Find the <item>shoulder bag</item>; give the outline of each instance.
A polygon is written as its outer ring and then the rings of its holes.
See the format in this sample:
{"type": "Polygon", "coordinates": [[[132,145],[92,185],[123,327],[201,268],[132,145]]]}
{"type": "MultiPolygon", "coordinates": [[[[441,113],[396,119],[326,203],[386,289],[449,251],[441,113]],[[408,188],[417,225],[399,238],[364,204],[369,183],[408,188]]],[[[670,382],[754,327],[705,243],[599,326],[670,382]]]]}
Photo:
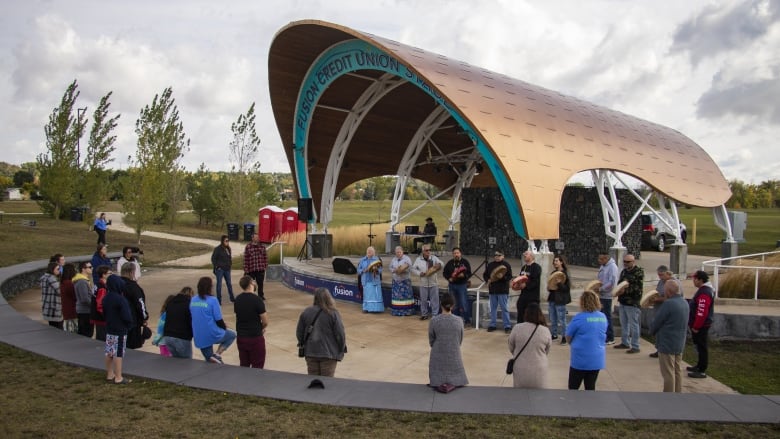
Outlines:
{"type": "Polygon", "coordinates": [[[306,328],[304,336],[302,343],[298,345],[298,357],[305,357],[305,346],[308,339],[314,328],[314,325],[323,309],[320,309],[315,316],[311,324],[309,324],[306,328]]]}
{"type": "Polygon", "coordinates": [[[530,341],[533,337],[535,333],[539,326],[538,323],[535,328],[524,345],[518,353],[518,354],[514,356],[514,358],[509,359],[507,363],[506,370],[506,374],[512,374],[515,361],[524,350],[527,346],[530,341]]]}

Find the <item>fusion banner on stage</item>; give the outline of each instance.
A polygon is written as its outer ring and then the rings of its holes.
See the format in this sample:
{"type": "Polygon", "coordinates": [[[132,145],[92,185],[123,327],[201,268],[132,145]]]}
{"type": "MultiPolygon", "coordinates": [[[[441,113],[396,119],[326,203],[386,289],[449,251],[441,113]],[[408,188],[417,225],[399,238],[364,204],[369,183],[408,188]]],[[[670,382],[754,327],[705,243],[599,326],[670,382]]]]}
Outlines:
{"type": "MultiPolygon", "coordinates": [[[[353,277],[355,282],[332,281],[334,280],[323,279],[310,275],[292,272],[289,267],[283,265],[282,283],[291,288],[313,294],[314,290],[321,287],[327,288],[335,299],[349,301],[362,304],[363,299],[357,287],[357,276],[353,277]]],[[[391,289],[383,287],[382,292],[385,307],[390,307],[391,303],[392,293],[391,289]]],[[[419,303],[415,303],[417,308],[419,303]]]]}

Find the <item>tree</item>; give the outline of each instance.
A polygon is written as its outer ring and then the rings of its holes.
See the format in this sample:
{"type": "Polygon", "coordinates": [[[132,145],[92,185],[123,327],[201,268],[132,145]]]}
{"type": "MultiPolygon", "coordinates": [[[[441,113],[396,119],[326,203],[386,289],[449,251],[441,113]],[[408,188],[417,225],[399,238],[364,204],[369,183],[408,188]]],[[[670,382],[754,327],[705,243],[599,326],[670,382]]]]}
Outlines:
{"type": "Polygon", "coordinates": [[[34,175],[26,170],[21,170],[14,173],[13,178],[13,185],[16,187],[22,187],[26,184],[33,183],[34,181],[34,175]]]}
{"type": "Polygon", "coordinates": [[[252,175],[259,172],[260,163],[256,160],[261,142],[256,133],[255,120],[255,103],[252,103],[247,112],[240,115],[236,121],[231,126],[233,138],[229,145],[229,159],[231,163],[231,172],[227,178],[227,184],[225,188],[225,214],[228,221],[241,221],[252,215],[257,209],[257,205],[259,189],[258,182],[252,175]]]}
{"type": "Polygon", "coordinates": [[[187,191],[193,211],[198,215],[200,225],[204,224],[214,223],[223,217],[221,207],[217,201],[218,190],[216,181],[213,174],[206,168],[204,163],[201,164],[197,171],[187,177],[187,191]]]}
{"type": "Polygon", "coordinates": [[[181,191],[182,166],[180,160],[189,147],[189,139],[185,138],[183,125],[179,118],[179,112],[172,95],[172,87],[167,87],[161,95],[155,95],[153,102],[142,109],[135,130],[138,137],[136,157],[130,159],[132,167],[123,183],[123,206],[126,212],[133,214],[130,221],[134,228],[139,241],[141,233],[153,222],[159,223],[166,218],[174,221],[177,206],[170,202],[179,196],[171,193],[181,191]]]}
{"type": "Polygon", "coordinates": [[[82,204],[95,211],[111,196],[113,191],[111,185],[110,172],[104,167],[113,160],[112,155],[116,149],[115,144],[116,136],[111,133],[116,127],[120,114],[110,118],[108,114],[112,92],[108,92],[101,100],[93,115],[93,122],[88,143],[87,152],[82,165],[82,183],[81,188],[82,204]]]}
{"type": "Polygon", "coordinates": [[[59,219],[65,210],[73,205],[77,200],[76,191],[79,180],[79,172],[77,160],[77,144],[84,131],[84,115],[79,113],[75,119],[72,113],[79,95],[77,83],[75,79],[67,88],[62,98],[59,106],[54,109],[49,117],[49,122],[45,127],[47,153],[40,154],[37,158],[38,168],[40,173],[39,188],[42,198],[39,203],[43,211],[49,214],[55,219],[59,219]]]}

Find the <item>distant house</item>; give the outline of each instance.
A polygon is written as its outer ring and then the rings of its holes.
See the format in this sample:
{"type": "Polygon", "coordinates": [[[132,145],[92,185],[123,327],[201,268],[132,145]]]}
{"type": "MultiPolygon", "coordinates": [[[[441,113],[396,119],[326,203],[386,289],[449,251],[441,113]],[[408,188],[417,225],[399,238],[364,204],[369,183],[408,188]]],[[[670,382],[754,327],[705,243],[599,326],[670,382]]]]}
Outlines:
{"type": "Polygon", "coordinates": [[[22,191],[21,193],[21,188],[6,188],[3,192],[3,201],[12,201],[23,200],[22,191]]]}

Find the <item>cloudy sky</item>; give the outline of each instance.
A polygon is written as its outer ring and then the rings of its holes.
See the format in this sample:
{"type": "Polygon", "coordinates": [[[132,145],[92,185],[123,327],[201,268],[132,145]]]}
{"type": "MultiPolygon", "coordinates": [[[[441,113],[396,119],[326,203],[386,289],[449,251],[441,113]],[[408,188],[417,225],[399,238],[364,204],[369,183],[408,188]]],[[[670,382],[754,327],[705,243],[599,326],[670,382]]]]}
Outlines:
{"type": "Polygon", "coordinates": [[[537,1],[505,0],[312,0],[214,1],[2,0],[0,10],[0,160],[16,164],[34,160],[45,149],[44,126],[68,84],[77,78],[81,94],[77,104],[92,114],[100,97],[112,90],[112,110],[120,114],[117,157],[111,167],[126,168],[128,156],[135,153],[134,126],[141,108],[170,85],[192,148],[184,157],[184,166],[193,171],[203,162],[212,170],[228,170],[227,152],[231,123],[255,101],[258,133],[262,141],[261,170],[290,172],[271,111],[267,78],[267,52],[276,31],[290,22],[307,18],[329,21],[435,52],[677,129],[701,145],[720,166],[726,178],[754,182],[780,178],[780,0],[665,0],[643,1],[615,0],[559,0],[537,1]]]}

